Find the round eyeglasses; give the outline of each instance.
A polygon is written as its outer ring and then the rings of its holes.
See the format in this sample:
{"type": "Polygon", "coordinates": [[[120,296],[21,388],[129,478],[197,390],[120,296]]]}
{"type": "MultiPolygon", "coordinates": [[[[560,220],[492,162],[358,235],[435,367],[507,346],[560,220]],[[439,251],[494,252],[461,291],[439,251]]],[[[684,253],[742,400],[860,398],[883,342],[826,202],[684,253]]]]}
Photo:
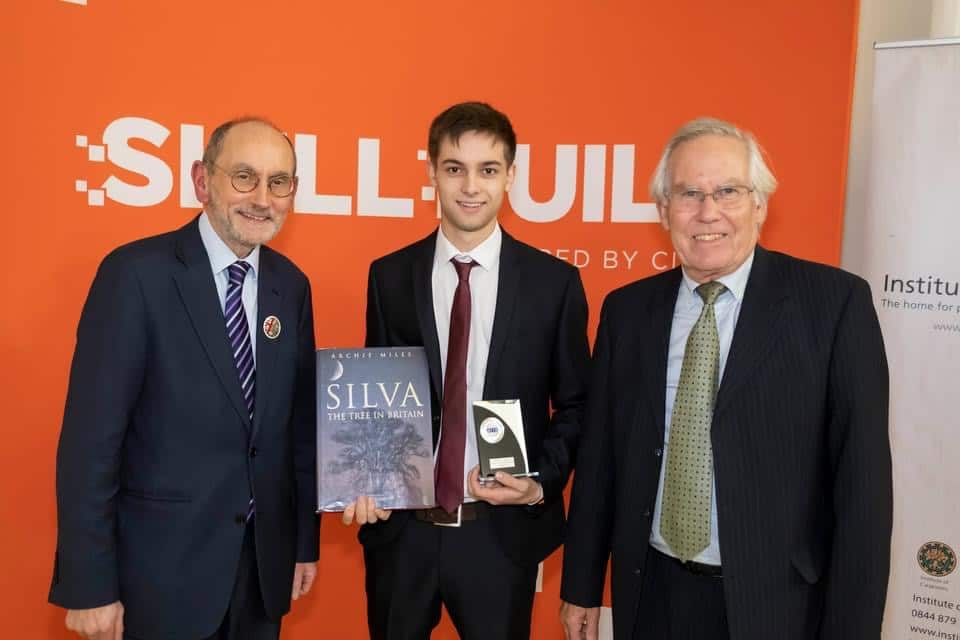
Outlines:
{"type": "MultiPolygon", "coordinates": [[[[213,166],[229,176],[233,188],[240,193],[249,193],[256,189],[260,182],[260,175],[248,169],[238,169],[231,172],[213,163],[213,166]]],[[[273,196],[282,198],[290,196],[295,186],[295,178],[287,174],[277,174],[269,177],[267,183],[268,190],[273,196]]]]}

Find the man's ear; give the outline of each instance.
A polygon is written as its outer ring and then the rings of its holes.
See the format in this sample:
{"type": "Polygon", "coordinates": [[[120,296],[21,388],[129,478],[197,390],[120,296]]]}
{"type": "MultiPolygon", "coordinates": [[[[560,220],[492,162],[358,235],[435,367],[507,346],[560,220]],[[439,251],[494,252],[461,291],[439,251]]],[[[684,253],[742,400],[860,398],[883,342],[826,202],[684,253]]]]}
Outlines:
{"type": "Polygon", "coordinates": [[[209,175],[206,167],[201,160],[197,160],[192,164],[191,171],[191,180],[193,184],[197,200],[205,206],[210,199],[209,175]]]}
{"type": "Polygon", "coordinates": [[[762,228],[763,225],[767,216],[767,203],[759,204],[755,204],[755,218],[758,229],[762,228]]]}
{"type": "Polygon", "coordinates": [[[663,228],[668,231],[670,230],[669,218],[667,210],[667,205],[661,202],[657,202],[656,205],[657,210],[660,220],[660,222],[663,228]]]}

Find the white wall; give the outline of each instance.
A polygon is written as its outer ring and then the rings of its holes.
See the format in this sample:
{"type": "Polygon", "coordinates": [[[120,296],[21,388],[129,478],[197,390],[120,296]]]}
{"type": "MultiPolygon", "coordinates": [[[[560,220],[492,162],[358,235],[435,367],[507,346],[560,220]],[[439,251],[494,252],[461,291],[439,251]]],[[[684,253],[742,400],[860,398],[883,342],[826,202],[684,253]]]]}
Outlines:
{"type": "Polygon", "coordinates": [[[960,36],[960,2],[957,0],[934,0],[932,5],[931,24],[931,31],[930,36],[934,38],[955,37],[960,36]]]}
{"type": "Polygon", "coordinates": [[[863,221],[866,215],[866,194],[870,152],[870,128],[873,87],[873,46],[875,42],[886,42],[932,38],[932,20],[937,19],[938,30],[956,28],[955,24],[960,17],[957,13],[958,0],[860,0],[860,9],[849,159],[847,174],[842,264],[855,272],[863,262],[866,249],[863,238],[856,230],[863,228],[863,221]]]}

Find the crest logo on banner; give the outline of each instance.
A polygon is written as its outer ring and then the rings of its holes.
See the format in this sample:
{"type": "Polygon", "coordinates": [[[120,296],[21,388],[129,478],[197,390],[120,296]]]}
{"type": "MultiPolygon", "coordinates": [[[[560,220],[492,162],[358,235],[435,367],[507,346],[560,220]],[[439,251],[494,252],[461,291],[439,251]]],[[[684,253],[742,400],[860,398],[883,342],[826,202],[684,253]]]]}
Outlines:
{"type": "Polygon", "coordinates": [[[957,562],[956,554],[951,547],[942,542],[936,541],[930,541],[921,546],[917,554],[917,561],[921,569],[930,576],[941,578],[947,576],[955,570],[957,562]]]}

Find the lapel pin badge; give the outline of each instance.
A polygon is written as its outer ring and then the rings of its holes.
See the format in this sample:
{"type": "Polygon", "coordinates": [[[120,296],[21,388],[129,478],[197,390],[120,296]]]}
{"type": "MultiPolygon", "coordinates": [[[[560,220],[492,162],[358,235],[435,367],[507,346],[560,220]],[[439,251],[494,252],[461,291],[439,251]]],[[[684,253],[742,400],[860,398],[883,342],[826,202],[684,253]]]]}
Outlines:
{"type": "Polygon", "coordinates": [[[265,335],[271,339],[275,339],[281,334],[281,324],[278,318],[274,315],[270,315],[264,320],[262,328],[265,335]]]}

